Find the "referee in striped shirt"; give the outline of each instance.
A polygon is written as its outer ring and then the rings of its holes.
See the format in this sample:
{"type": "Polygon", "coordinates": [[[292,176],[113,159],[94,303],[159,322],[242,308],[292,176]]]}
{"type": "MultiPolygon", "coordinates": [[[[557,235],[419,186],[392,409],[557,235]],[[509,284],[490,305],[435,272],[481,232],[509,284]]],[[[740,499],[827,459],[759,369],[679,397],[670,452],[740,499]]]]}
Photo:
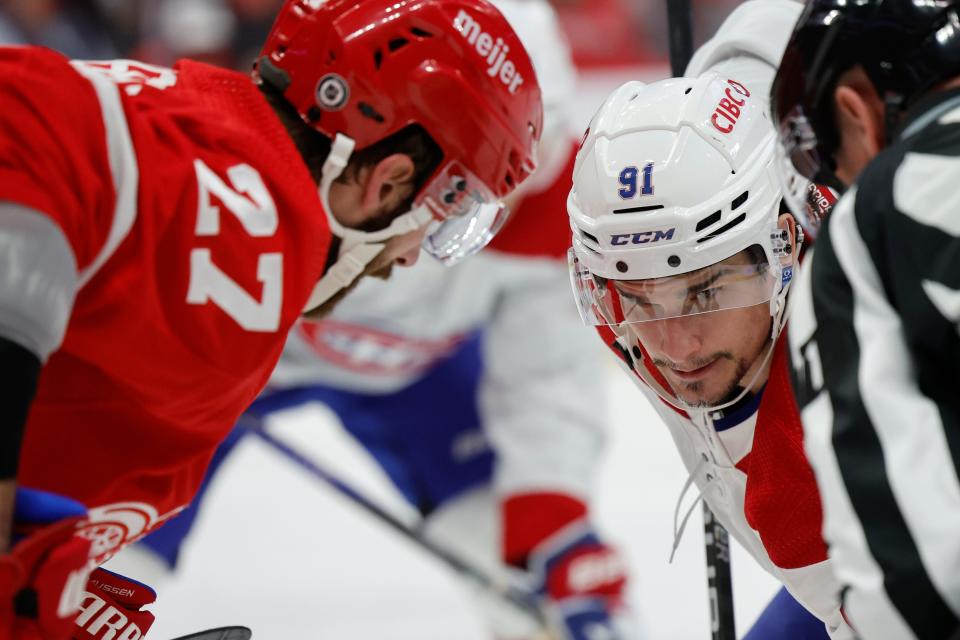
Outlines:
{"type": "Polygon", "coordinates": [[[816,473],[824,504],[824,534],[843,589],[844,612],[862,639],[960,639],[960,302],[960,0],[809,0],[789,43],[772,90],[772,110],[781,136],[779,171],[794,212],[808,212],[805,229],[817,242],[796,286],[789,335],[794,367],[794,386],[804,421],[806,450],[816,473]],[[801,206],[813,182],[844,193],[819,231],[817,211],[801,206]]]}

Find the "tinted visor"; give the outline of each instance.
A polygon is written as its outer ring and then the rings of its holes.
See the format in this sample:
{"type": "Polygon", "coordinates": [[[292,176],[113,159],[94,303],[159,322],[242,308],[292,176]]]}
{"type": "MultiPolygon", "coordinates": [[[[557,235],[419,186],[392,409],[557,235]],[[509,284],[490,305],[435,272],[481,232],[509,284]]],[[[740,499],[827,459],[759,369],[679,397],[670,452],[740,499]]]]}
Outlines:
{"type": "Polygon", "coordinates": [[[782,58],[771,91],[771,110],[775,118],[779,144],[777,149],[776,168],[785,199],[790,209],[798,218],[811,236],[815,236],[825,211],[818,211],[823,200],[819,196],[827,186],[839,195],[845,189],[835,175],[833,157],[839,140],[834,121],[832,98],[837,76],[848,66],[833,48],[844,20],[843,13],[833,10],[832,3],[810,2],[806,6],[782,58]]]}
{"type": "Polygon", "coordinates": [[[783,196],[789,209],[799,220],[805,230],[812,236],[816,235],[825,213],[821,208],[811,209],[809,202],[815,189],[814,178],[819,174],[821,165],[818,151],[816,147],[816,137],[808,121],[803,114],[802,107],[797,106],[780,121],[779,142],[775,151],[775,168],[783,196]]]}

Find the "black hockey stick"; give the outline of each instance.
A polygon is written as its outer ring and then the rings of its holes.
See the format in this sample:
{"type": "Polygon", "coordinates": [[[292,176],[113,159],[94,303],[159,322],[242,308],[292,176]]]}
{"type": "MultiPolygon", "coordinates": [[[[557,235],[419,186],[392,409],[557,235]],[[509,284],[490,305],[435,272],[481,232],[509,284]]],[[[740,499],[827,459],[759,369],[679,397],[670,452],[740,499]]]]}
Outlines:
{"type": "Polygon", "coordinates": [[[693,44],[691,0],[666,0],[667,10],[670,64],[672,77],[682,76],[693,52],[693,44]]]}
{"type": "MultiPolygon", "coordinates": [[[[705,535],[705,543],[712,640],[736,640],[730,561],[729,539],[728,532],[715,518],[705,500],[703,508],[705,535]]],[[[666,0],[667,8],[669,47],[671,74],[676,77],[682,76],[693,54],[693,33],[691,0],[666,0]]]]}
{"type": "Polygon", "coordinates": [[[547,628],[547,620],[534,594],[491,576],[413,529],[377,504],[295,449],[266,431],[260,421],[253,417],[245,415],[238,421],[240,425],[315,477],[349,499],[359,507],[419,547],[440,560],[453,570],[501,599],[529,618],[542,629],[547,628]]]}
{"type": "Polygon", "coordinates": [[[721,523],[717,521],[705,500],[703,506],[703,514],[705,533],[705,543],[712,640],[736,640],[730,560],[729,534],[721,523]]]}
{"type": "Polygon", "coordinates": [[[241,626],[230,626],[211,629],[172,639],[175,640],[250,640],[252,633],[249,628],[241,626]]]}

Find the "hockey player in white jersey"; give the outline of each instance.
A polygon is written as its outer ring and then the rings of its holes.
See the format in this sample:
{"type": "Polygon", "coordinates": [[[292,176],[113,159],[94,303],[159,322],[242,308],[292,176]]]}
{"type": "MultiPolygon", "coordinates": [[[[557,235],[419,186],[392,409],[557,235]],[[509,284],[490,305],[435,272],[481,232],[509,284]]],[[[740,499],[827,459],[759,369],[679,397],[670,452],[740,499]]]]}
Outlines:
{"type": "Polygon", "coordinates": [[[616,354],[669,428],[691,478],[678,497],[680,504],[692,484],[698,499],[687,500],[675,532],[678,539],[700,496],[734,538],[785,586],[746,637],[750,640],[796,638],[851,638],[834,591],[836,583],[821,534],[821,505],[815,481],[803,451],[801,426],[791,394],[782,332],[787,298],[804,238],[792,215],[784,208],[773,165],[775,137],[766,109],[770,84],[800,5],[782,0],[751,0],[737,8],[714,37],[695,55],[685,77],[648,84],[629,82],[610,95],[593,119],[578,153],[568,205],[574,236],[570,257],[571,273],[582,315],[616,354]]]}
{"type": "MultiPolygon", "coordinates": [[[[545,131],[541,141],[539,169],[513,204],[512,220],[490,247],[464,263],[448,269],[423,259],[407,272],[394,271],[388,288],[378,281],[362,283],[325,321],[304,323],[294,330],[265,395],[247,413],[260,419],[277,410],[312,401],[324,403],[336,413],[346,429],[377,461],[406,499],[424,515],[427,536],[487,571],[521,570],[544,600],[558,639],[587,640],[590,630],[619,628],[614,639],[633,640],[621,598],[626,578],[616,553],[592,528],[589,510],[594,472],[602,452],[605,425],[599,360],[590,336],[584,334],[570,297],[565,258],[571,235],[564,207],[577,143],[566,113],[574,87],[574,70],[548,3],[502,1],[497,3],[531,53],[545,97],[545,131]]],[[[172,567],[196,511],[192,509],[144,541],[172,567]]],[[[535,637],[539,631],[504,607],[485,608],[494,637],[515,640],[535,637]]]]}

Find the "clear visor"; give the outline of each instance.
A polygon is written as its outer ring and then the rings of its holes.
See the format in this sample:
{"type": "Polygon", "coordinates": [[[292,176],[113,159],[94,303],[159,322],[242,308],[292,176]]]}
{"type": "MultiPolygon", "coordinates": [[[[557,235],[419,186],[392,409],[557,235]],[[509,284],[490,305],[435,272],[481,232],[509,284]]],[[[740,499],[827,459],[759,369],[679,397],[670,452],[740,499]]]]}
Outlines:
{"type": "Polygon", "coordinates": [[[424,189],[417,202],[428,209],[433,218],[423,243],[423,250],[446,265],[452,265],[477,252],[487,245],[506,221],[510,211],[496,197],[484,182],[458,163],[450,163],[424,189]]]}
{"type": "Polygon", "coordinates": [[[758,244],[716,264],[687,273],[668,277],[639,280],[615,280],[594,276],[579,260],[572,249],[569,254],[570,273],[582,319],[589,325],[620,325],[624,323],[640,323],[753,306],[770,301],[780,281],[779,276],[772,267],[758,244]]]}
{"type": "Polygon", "coordinates": [[[813,181],[820,172],[821,162],[817,148],[817,138],[801,107],[795,107],[782,121],[779,136],[780,143],[776,149],[775,167],[784,198],[791,212],[799,218],[804,229],[811,237],[815,237],[823,218],[829,210],[830,206],[821,206],[823,199],[822,190],[813,181]]]}

